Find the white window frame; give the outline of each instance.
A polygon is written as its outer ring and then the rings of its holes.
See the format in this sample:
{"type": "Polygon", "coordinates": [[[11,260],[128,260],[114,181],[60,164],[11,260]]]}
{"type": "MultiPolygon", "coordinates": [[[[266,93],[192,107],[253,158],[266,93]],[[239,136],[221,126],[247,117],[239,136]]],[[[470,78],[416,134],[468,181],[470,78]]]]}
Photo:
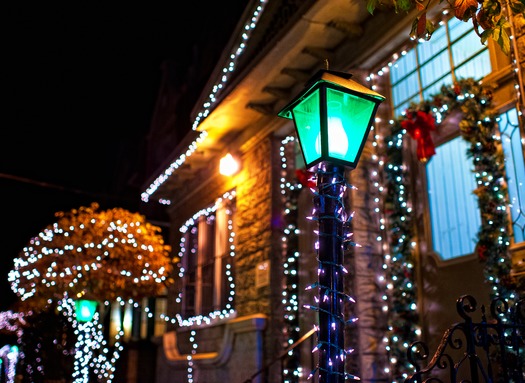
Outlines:
{"type": "Polygon", "coordinates": [[[228,315],[234,312],[234,265],[233,258],[235,254],[235,232],[234,228],[235,202],[235,192],[233,191],[218,199],[214,205],[202,210],[194,215],[180,230],[182,231],[179,270],[181,292],[177,299],[182,314],[178,314],[179,324],[184,325],[191,325],[204,316],[209,318],[224,315],[228,315]],[[207,308],[204,303],[206,299],[205,277],[203,272],[205,267],[212,265],[212,271],[211,304],[207,308]],[[188,296],[189,291],[188,286],[191,273],[195,273],[193,296],[188,296]],[[192,246],[189,242],[192,235],[196,235],[196,247],[192,246]],[[214,232],[211,239],[209,225],[213,220],[214,232]],[[208,252],[213,250],[211,264],[208,252]],[[193,302],[193,307],[189,307],[189,302],[193,302]],[[190,257],[195,257],[192,263],[190,257]],[[194,270],[188,270],[193,265],[194,270]]]}
{"type": "MultiPolygon", "coordinates": [[[[439,147],[450,143],[454,139],[464,140],[457,135],[453,137],[443,141],[436,147],[437,155],[431,158],[425,169],[427,205],[427,210],[429,215],[427,232],[430,234],[430,240],[432,252],[440,263],[450,264],[459,260],[467,260],[475,257],[474,253],[475,247],[475,237],[481,224],[481,215],[477,199],[473,193],[463,195],[464,200],[468,200],[470,196],[474,205],[474,210],[467,213],[475,223],[474,231],[470,232],[471,238],[462,238],[460,243],[456,243],[457,248],[462,248],[469,247],[468,241],[472,240],[470,251],[464,251],[450,255],[447,252],[439,251],[438,241],[442,246],[449,242],[436,237],[434,234],[436,230],[434,223],[435,218],[432,215],[434,203],[432,200],[433,196],[432,193],[437,193],[437,190],[430,190],[430,173],[428,169],[433,160],[441,160],[444,158],[436,158],[440,155],[439,147]]],[[[447,184],[443,180],[443,186],[447,191],[448,195],[453,194],[452,191],[458,191],[456,186],[464,186],[464,184],[459,184],[450,179],[451,184],[447,184]]],[[[461,163],[468,169],[463,168],[459,170],[463,174],[468,172],[468,170],[473,168],[472,160],[466,159],[466,152],[460,154],[465,156],[465,161],[461,163]]],[[[470,183],[471,191],[476,188],[475,177],[472,173],[472,178],[470,183]]],[[[449,228],[449,230],[457,230],[456,224],[459,224],[456,219],[449,228]]],[[[446,216],[453,218],[454,214],[446,212],[446,216]]],[[[440,198],[440,194],[436,194],[436,198],[440,198]]],[[[457,205],[458,201],[454,201],[454,205],[457,205]]],[[[446,171],[442,173],[446,176],[446,171]]],[[[466,202],[463,206],[468,205],[466,202]]]]}

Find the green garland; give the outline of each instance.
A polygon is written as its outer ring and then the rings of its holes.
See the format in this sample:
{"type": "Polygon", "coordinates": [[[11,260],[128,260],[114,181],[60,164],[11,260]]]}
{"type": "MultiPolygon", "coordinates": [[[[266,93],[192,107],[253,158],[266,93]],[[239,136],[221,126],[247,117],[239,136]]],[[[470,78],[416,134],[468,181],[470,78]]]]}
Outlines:
{"type": "MultiPolygon", "coordinates": [[[[466,155],[473,160],[477,188],[473,191],[477,196],[482,219],[477,236],[476,254],[484,265],[485,282],[491,286],[492,297],[500,296],[513,302],[515,286],[510,276],[511,260],[508,250],[510,240],[506,232],[509,224],[507,212],[508,200],[504,162],[504,155],[500,141],[496,115],[492,106],[492,87],[483,85],[472,79],[463,79],[450,86],[442,86],[440,94],[419,104],[411,104],[407,111],[407,116],[422,112],[441,121],[452,111],[462,111],[462,119],[459,124],[460,134],[470,145],[466,155]]],[[[403,166],[403,141],[406,136],[406,116],[393,121],[390,133],[386,140],[386,212],[389,217],[389,240],[391,252],[390,259],[385,262],[387,266],[387,278],[393,288],[389,289],[390,309],[389,331],[387,335],[389,342],[387,349],[390,355],[390,361],[395,360],[391,367],[391,375],[399,380],[411,367],[406,358],[406,345],[417,339],[417,312],[412,309],[416,304],[417,293],[412,265],[414,260],[410,243],[413,236],[412,227],[413,214],[407,203],[409,199],[409,180],[403,166]]]]}
{"type": "Polygon", "coordinates": [[[510,276],[511,266],[511,259],[508,249],[510,241],[507,231],[509,226],[508,211],[508,197],[504,155],[500,139],[497,117],[492,105],[493,88],[487,85],[483,85],[472,79],[465,79],[459,81],[451,87],[442,87],[440,95],[435,97],[428,107],[443,109],[446,104],[448,110],[461,110],[463,119],[459,122],[460,134],[470,145],[466,155],[473,160],[477,188],[473,191],[478,198],[478,203],[481,215],[481,225],[477,234],[477,240],[476,253],[480,261],[484,262],[484,271],[485,281],[492,287],[492,297],[498,296],[507,299],[514,299],[515,286],[510,276]]]}
{"type": "Polygon", "coordinates": [[[388,341],[387,348],[390,363],[389,374],[393,377],[392,382],[403,382],[412,368],[407,358],[407,349],[410,344],[419,339],[417,325],[419,318],[416,305],[417,293],[414,272],[414,255],[410,244],[413,236],[413,212],[408,203],[410,199],[406,170],[403,164],[404,160],[404,154],[402,150],[405,133],[400,121],[394,121],[391,130],[390,135],[386,137],[386,155],[387,159],[385,169],[386,183],[385,214],[388,218],[388,239],[390,246],[390,253],[385,260],[388,300],[390,313],[386,337],[388,341]]]}

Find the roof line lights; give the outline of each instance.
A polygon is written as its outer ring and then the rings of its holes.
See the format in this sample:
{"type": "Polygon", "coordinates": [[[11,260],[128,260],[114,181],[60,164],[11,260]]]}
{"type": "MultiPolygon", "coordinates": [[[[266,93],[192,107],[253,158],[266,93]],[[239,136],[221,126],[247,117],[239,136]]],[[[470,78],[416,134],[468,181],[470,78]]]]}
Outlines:
{"type": "MultiPolygon", "coordinates": [[[[230,75],[234,72],[236,68],[235,64],[245,49],[252,32],[256,27],[261,15],[268,0],[260,0],[258,5],[245,25],[241,33],[239,45],[231,51],[229,62],[222,69],[222,74],[213,88],[207,99],[202,106],[200,111],[192,124],[192,130],[196,130],[202,121],[211,113],[211,109],[217,101],[217,96],[226,85],[230,79],[230,75]]],[[[153,181],[141,195],[141,200],[148,203],[150,198],[162,184],[166,182],[171,175],[194,153],[199,145],[204,141],[207,136],[207,132],[203,131],[189,146],[187,150],[183,153],[175,160],[153,181]]],[[[171,200],[161,199],[158,202],[165,205],[171,204],[171,200]]]]}

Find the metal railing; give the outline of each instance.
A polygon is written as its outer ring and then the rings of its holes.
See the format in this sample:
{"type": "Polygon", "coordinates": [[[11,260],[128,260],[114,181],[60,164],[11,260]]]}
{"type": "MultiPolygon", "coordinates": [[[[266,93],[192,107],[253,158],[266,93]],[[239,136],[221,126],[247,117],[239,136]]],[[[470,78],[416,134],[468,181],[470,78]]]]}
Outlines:
{"type": "Polygon", "coordinates": [[[481,383],[525,383],[525,300],[521,299],[511,307],[502,299],[493,299],[490,308],[491,319],[487,320],[484,304],[480,307],[481,321],[475,322],[471,316],[477,309],[477,302],[471,295],[463,295],[456,302],[457,313],[465,320],[452,326],[445,332],[435,353],[425,367],[420,366],[429,358],[428,346],[420,341],[412,343],[408,350],[408,359],[415,367],[416,372],[406,379],[404,383],[454,383],[458,382],[481,383]]]}
{"type": "Polygon", "coordinates": [[[300,339],[295,342],[286,349],[278,356],[271,360],[260,369],[242,383],[252,383],[254,379],[266,372],[276,363],[279,362],[281,363],[281,374],[283,371],[283,362],[289,357],[288,353],[297,347],[312,336],[316,332],[314,328],[301,337],[300,339]]]}

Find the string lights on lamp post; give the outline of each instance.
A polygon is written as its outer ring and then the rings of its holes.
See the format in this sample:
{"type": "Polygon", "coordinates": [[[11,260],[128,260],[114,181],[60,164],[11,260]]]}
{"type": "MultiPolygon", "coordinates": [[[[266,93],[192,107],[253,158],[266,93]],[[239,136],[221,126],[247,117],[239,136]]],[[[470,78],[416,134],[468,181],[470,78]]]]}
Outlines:
{"type": "Polygon", "coordinates": [[[351,240],[347,229],[351,216],[345,211],[343,199],[347,184],[344,169],[352,170],[356,167],[365,144],[378,107],[385,97],[352,80],[352,74],[327,70],[320,70],[307,82],[303,91],[277,114],[281,117],[293,120],[307,169],[316,166],[317,180],[317,189],[314,200],[315,208],[315,218],[318,222],[318,281],[310,287],[318,287],[317,306],[310,306],[318,312],[318,343],[315,349],[319,352],[319,363],[317,367],[320,383],[342,383],[347,379],[360,380],[357,376],[345,372],[345,357],[352,350],[345,350],[344,328],[347,323],[354,322],[357,318],[345,319],[342,309],[345,300],[354,300],[343,292],[343,275],[346,271],[343,264],[344,248],[351,240]]]}
{"type": "Polygon", "coordinates": [[[93,320],[95,316],[98,303],[90,297],[84,294],[79,294],[79,296],[74,302],[74,307],[75,317],[77,321],[77,327],[75,331],[77,337],[75,357],[75,371],[73,375],[75,383],[85,382],[89,382],[90,370],[89,366],[94,356],[94,351],[92,345],[95,341],[93,338],[92,333],[94,326],[93,320]]]}

